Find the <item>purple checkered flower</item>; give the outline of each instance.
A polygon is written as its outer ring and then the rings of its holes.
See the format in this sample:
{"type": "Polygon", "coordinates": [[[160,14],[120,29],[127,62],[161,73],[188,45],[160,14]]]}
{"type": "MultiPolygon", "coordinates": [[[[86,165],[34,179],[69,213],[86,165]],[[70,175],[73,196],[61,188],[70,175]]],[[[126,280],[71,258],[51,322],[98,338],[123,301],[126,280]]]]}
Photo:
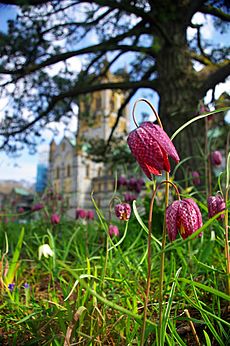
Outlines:
{"type": "Polygon", "coordinates": [[[180,159],[175,148],[173,144],[165,132],[160,126],[156,125],[151,122],[143,122],[139,127],[134,130],[129,134],[127,142],[133,155],[136,159],[143,171],[150,180],[152,179],[151,174],[158,175],[162,175],[161,171],[165,171],[170,172],[170,165],[169,161],[168,156],[170,156],[178,163],[180,159]]]}
{"type": "Polygon", "coordinates": [[[44,205],[40,203],[35,204],[33,207],[32,205],[31,211],[38,211],[44,208],[44,205]]]}
{"type": "MultiPolygon", "coordinates": [[[[220,194],[215,195],[217,196],[209,196],[207,201],[208,203],[208,214],[209,218],[211,218],[218,213],[225,210],[226,206],[225,202],[223,198],[220,194]]],[[[223,213],[221,216],[217,218],[219,220],[225,217],[223,213]]]]}
{"type": "MultiPolygon", "coordinates": [[[[177,200],[167,207],[166,212],[166,225],[170,241],[175,240],[178,233],[179,232],[184,240],[185,239],[200,228],[202,225],[202,216],[199,208],[195,202],[190,198],[181,200],[177,200]]],[[[198,236],[202,236],[201,232],[198,236]]]]}
{"type": "Polygon", "coordinates": [[[131,206],[127,203],[119,203],[121,204],[117,204],[114,209],[115,211],[116,216],[121,220],[128,221],[130,217],[131,213],[131,206]]]}
{"type": "Polygon", "coordinates": [[[89,210],[88,212],[87,210],[87,219],[89,220],[93,220],[94,218],[94,211],[93,210],[89,210]]]}
{"type": "Polygon", "coordinates": [[[76,212],[76,219],[85,219],[87,216],[87,212],[83,209],[77,209],[76,212]]]}

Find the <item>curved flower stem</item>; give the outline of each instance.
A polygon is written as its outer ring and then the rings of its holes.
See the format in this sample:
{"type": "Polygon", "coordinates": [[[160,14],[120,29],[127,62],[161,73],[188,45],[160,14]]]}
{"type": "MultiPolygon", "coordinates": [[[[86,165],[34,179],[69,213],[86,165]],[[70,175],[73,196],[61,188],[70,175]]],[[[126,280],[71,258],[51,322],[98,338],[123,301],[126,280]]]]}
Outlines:
{"type": "MultiPolygon", "coordinates": [[[[160,274],[159,293],[159,319],[158,330],[159,346],[163,346],[161,338],[162,331],[163,313],[163,295],[164,275],[164,274],[165,252],[164,252],[166,241],[166,208],[168,207],[169,199],[169,187],[167,183],[165,186],[165,208],[164,221],[162,239],[161,257],[160,262],[160,274]]],[[[169,174],[170,173],[166,172],[166,180],[169,181],[169,174]]]]}
{"type": "MultiPolygon", "coordinates": [[[[152,223],[153,207],[156,194],[157,190],[162,184],[166,184],[165,189],[165,195],[166,197],[165,202],[166,208],[168,204],[169,184],[173,186],[176,192],[178,199],[180,199],[179,191],[175,184],[169,181],[169,173],[166,172],[166,180],[162,181],[155,189],[152,196],[150,204],[149,216],[148,223],[148,250],[147,248],[148,253],[147,262],[148,260],[147,279],[146,296],[144,305],[143,322],[141,338],[141,342],[140,345],[143,346],[145,339],[145,334],[147,315],[147,309],[149,298],[150,289],[151,273],[151,239],[152,223]]],[[[159,299],[160,306],[159,323],[159,329],[162,324],[162,316],[163,294],[163,289],[164,267],[164,262],[165,252],[162,252],[161,255],[160,276],[159,299]]],[[[164,216],[164,224],[162,240],[162,250],[164,250],[166,241],[166,220],[164,216]]]]}
{"type": "Polygon", "coordinates": [[[133,107],[132,114],[133,120],[136,126],[139,127],[138,123],[137,123],[135,118],[135,114],[134,114],[137,103],[141,102],[142,101],[148,104],[152,110],[154,114],[156,117],[158,123],[161,128],[163,128],[163,126],[161,122],[160,118],[157,112],[151,103],[151,102],[144,98],[139,98],[141,99],[136,100],[133,107]]]}

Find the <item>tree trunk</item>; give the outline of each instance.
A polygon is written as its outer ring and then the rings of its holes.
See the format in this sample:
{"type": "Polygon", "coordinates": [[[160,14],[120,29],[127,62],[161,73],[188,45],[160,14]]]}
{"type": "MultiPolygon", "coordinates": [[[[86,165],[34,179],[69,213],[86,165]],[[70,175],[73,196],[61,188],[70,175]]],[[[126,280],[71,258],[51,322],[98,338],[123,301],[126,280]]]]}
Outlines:
{"type": "MultiPolygon", "coordinates": [[[[166,132],[170,136],[182,125],[197,114],[200,97],[198,74],[193,68],[190,56],[187,47],[186,36],[186,32],[181,26],[182,20],[176,17],[176,20],[167,22],[165,26],[165,31],[169,33],[171,44],[164,41],[163,42],[156,58],[159,84],[158,90],[160,98],[159,112],[166,132]]],[[[203,119],[189,126],[184,130],[175,138],[174,143],[181,159],[182,160],[189,156],[194,156],[193,160],[188,161],[192,170],[194,170],[199,166],[201,161],[197,157],[198,153],[200,154],[197,143],[199,141],[199,146],[204,147],[204,129],[205,127],[203,119]]]]}

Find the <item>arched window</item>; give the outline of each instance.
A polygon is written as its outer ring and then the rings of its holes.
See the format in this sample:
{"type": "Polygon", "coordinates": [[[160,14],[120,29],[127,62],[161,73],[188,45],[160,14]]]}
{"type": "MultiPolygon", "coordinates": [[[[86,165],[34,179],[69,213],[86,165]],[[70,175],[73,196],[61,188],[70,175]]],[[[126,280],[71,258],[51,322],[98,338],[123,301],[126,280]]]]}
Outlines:
{"type": "Polygon", "coordinates": [[[56,179],[59,179],[60,177],[60,167],[57,167],[56,170],[56,179]]]}
{"type": "Polygon", "coordinates": [[[67,177],[70,177],[71,175],[71,167],[68,163],[67,168],[67,177]]]}
{"type": "Polygon", "coordinates": [[[86,178],[90,178],[90,165],[88,164],[86,164],[86,178]]]}

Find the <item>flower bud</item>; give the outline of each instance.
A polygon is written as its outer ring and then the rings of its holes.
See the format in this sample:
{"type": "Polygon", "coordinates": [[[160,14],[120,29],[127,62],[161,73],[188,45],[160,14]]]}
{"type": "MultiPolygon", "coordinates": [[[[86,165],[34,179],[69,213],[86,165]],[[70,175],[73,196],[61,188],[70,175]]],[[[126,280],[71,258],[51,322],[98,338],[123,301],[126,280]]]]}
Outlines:
{"type": "Polygon", "coordinates": [[[118,237],[119,235],[119,230],[117,226],[113,225],[109,225],[109,234],[111,238],[113,236],[118,237]]]}

